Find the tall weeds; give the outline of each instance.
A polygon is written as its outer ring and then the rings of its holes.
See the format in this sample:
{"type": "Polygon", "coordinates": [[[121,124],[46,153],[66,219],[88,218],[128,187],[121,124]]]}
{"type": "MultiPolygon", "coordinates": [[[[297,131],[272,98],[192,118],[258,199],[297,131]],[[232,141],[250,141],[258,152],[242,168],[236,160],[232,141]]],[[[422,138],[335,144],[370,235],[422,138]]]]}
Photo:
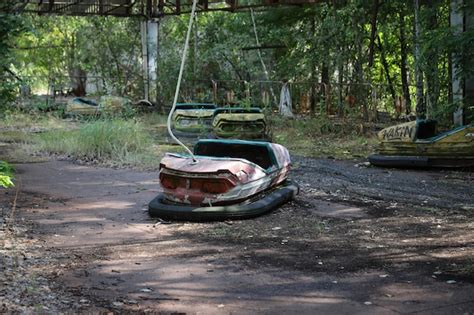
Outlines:
{"type": "Polygon", "coordinates": [[[282,118],[277,116],[269,116],[269,123],[273,136],[273,141],[284,145],[294,154],[316,157],[333,157],[345,159],[364,157],[372,152],[376,139],[360,133],[360,127],[355,119],[337,120],[323,115],[304,119],[295,119],[291,120],[282,118]]]}
{"type": "Polygon", "coordinates": [[[104,120],[85,123],[79,130],[67,131],[60,131],[48,132],[41,135],[38,144],[38,149],[44,151],[72,155],[79,158],[96,159],[100,161],[108,160],[124,162],[133,157],[133,155],[142,154],[149,152],[152,141],[151,137],[142,128],[137,122],[117,119],[118,120],[104,120]]]}

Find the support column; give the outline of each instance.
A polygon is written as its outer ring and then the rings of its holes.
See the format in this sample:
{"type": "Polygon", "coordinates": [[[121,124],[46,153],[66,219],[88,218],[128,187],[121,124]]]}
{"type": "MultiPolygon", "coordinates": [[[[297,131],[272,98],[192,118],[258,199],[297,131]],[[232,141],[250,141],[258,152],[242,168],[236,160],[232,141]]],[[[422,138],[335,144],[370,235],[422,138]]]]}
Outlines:
{"type": "Polygon", "coordinates": [[[148,20],[141,23],[142,58],[144,91],[144,99],[145,99],[151,102],[157,102],[157,70],[158,50],[159,28],[159,20],[148,20]]]}
{"type": "Polygon", "coordinates": [[[146,26],[147,22],[142,20],[141,25],[141,33],[142,55],[142,72],[143,78],[144,94],[143,98],[148,101],[149,99],[149,90],[148,69],[148,63],[147,34],[146,30],[147,30],[146,26]]]}
{"type": "MultiPolygon", "coordinates": [[[[459,58],[461,58],[460,53],[455,53],[452,57],[453,62],[452,69],[452,86],[453,100],[454,104],[458,104],[457,108],[453,114],[453,121],[455,126],[463,126],[463,104],[464,88],[462,80],[459,75],[459,58]]],[[[463,0],[451,0],[451,5],[450,24],[453,29],[455,34],[458,35],[462,33],[464,28],[464,15],[462,11],[463,0]]]]}

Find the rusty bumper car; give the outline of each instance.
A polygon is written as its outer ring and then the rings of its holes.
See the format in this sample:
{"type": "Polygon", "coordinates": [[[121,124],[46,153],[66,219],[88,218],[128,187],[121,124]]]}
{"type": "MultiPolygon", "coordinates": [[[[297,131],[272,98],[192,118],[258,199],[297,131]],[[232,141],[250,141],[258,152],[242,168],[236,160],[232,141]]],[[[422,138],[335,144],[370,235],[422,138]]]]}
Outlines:
{"type": "Polygon", "coordinates": [[[432,120],[418,120],[386,128],[379,132],[378,137],[380,142],[378,152],[369,156],[369,162],[374,165],[378,166],[399,167],[474,167],[474,125],[471,124],[440,133],[436,133],[436,121],[432,120]]]}
{"type": "Polygon", "coordinates": [[[92,99],[88,99],[80,97],[75,98],[69,101],[66,107],[65,114],[69,116],[98,116],[104,114],[113,115],[121,113],[127,109],[131,109],[131,104],[129,99],[123,97],[111,96],[101,96],[98,102],[92,99]]]}
{"type": "Polygon", "coordinates": [[[172,119],[173,123],[173,128],[176,134],[180,136],[193,136],[210,132],[212,128],[212,122],[216,105],[205,103],[181,103],[176,105],[176,109],[173,113],[172,119]]]}
{"type": "Polygon", "coordinates": [[[99,103],[91,99],[87,99],[78,97],[69,101],[66,107],[65,114],[71,116],[81,116],[85,115],[90,116],[98,115],[100,112],[100,108],[99,103]]]}
{"type": "Polygon", "coordinates": [[[199,140],[194,147],[195,161],[189,155],[172,154],[168,153],[161,161],[159,177],[163,192],[149,203],[149,214],[155,217],[196,221],[205,221],[229,219],[240,219],[254,217],[270,211],[292,199],[299,191],[298,185],[288,179],[290,168],[290,157],[287,149],[280,145],[266,142],[237,140],[199,140]]]}
{"type": "Polygon", "coordinates": [[[265,116],[260,108],[237,108],[223,107],[215,110],[212,124],[214,137],[219,138],[249,139],[254,140],[266,140],[268,139],[265,116]]]}

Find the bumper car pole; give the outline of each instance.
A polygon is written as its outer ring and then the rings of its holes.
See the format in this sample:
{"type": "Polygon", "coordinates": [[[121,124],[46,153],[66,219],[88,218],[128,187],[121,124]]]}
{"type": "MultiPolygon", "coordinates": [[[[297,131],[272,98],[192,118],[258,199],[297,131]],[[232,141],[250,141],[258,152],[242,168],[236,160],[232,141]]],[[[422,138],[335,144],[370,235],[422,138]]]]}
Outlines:
{"type": "Polygon", "coordinates": [[[180,145],[189,153],[192,158],[193,162],[191,163],[196,163],[198,162],[191,150],[174,135],[171,129],[171,122],[173,113],[176,107],[177,102],[179,94],[182,77],[187,56],[187,52],[189,47],[189,41],[195,15],[196,5],[197,7],[197,0],[193,0],[193,3],[189,23],[187,31],[183,53],[181,60],[181,63],[177,83],[172,107],[168,116],[167,123],[167,129],[169,134],[174,141],[180,145]]]}

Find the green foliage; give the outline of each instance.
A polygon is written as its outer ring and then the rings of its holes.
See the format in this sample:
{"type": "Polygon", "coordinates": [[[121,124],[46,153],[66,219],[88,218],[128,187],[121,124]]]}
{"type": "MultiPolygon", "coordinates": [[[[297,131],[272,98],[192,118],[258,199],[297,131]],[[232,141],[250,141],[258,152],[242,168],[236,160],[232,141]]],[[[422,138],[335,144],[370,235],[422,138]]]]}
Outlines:
{"type": "Polygon", "coordinates": [[[17,41],[18,48],[16,52],[17,62],[17,70],[20,75],[30,77],[29,82],[35,90],[46,90],[50,84],[70,89],[76,82],[67,76],[85,75],[88,77],[87,82],[93,84],[101,94],[107,93],[115,95],[140,95],[142,90],[141,77],[140,28],[138,19],[123,19],[108,17],[71,17],[57,16],[53,19],[49,17],[39,16],[24,16],[25,20],[35,28],[30,32],[23,34],[17,41]]]}
{"type": "MultiPolygon", "coordinates": [[[[357,101],[357,111],[366,113],[372,102],[374,92],[382,102],[378,108],[395,113],[395,99],[407,92],[414,96],[414,73],[413,40],[414,8],[412,0],[389,1],[354,0],[350,1],[322,1],[316,5],[278,8],[255,12],[256,26],[261,46],[278,47],[257,51],[250,12],[235,14],[217,12],[199,14],[196,18],[180,99],[190,101],[213,101],[210,80],[220,81],[218,92],[233,90],[236,100],[247,100],[245,82],[267,79],[259,59],[260,53],[268,69],[269,79],[275,81],[306,82],[309,88],[301,93],[310,96],[312,113],[318,112],[318,108],[336,107],[334,100],[325,99],[323,90],[309,86],[322,82],[342,86],[337,106],[342,106],[346,96],[353,95],[357,101]],[[401,69],[402,54],[408,73],[404,76],[401,69]],[[372,38],[372,20],[375,15],[376,36],[372,38]],[[374,3],[380,4],[376,11],[374,3]]],[[[5,13],[0,20],[0,59],[6,55],[13,70],[23,77],[32,76],[27,81],[37,90],[45,90],[51,82],[66,87],[72,84],[67,76],[81,73],[88,76],[87,84],[96,86],[99,94],[127,95],[132,98],[142,98],[140,20],[105,17],[21,16],[5,13]],[[21,24],[30,26],[30,32],[19,33],[11,30],[20,29],[21,24]],[[13,61],[10,47],[16,47],[13,61]]],[[[450,77],[449,58],[461,65],[456,70],[462,79],[474,75],[474,30],[458,34],[449,26],[450,2],[437,0],[422,2],[421,13],[422,34],[419,39],[422,55],[420,62],[425,82],[425,91],[430,116],[448,120],[450,112],[450,77]]],[[[189,15],[162,18],[160,22],[160,43],[158,53],[158,96],[160,104],[169,105],[172,100],[189,15]]],[[[2,84],[6,91],[14,91],[16,82],[10,78],[2,84]]],[[[472,15],[472,5],[466,3],[466,16],[472,15]]],[[[218,101],[224,104],[224,96],[218,95],[218,101]]],[[[295,99],[294,104],[297,109],[299,100],[295,99]]]]}
{"type": "Polygon", "coordinates": [[[247,98],[246,98],[242,100],[237,102],[239,105],[239,107],[248,108],[250,108],[254,106],[254,105],[251,99],[247,98]]]}
{"type": "Polygon", "coordinates": [[[343,120],[332,120],[324,115],[307,119],[290,120],[279,117],[273,116],[269,119],[272,134],[275,142],[283,144],[295,154],[306,156],[319,157],[330,157],[344,159],[348,159],[364,157],[372,152],[377,141],[375,137],[368,137],[361,134],[361,128],[355,124],[353,119],[343,120]]]}
{"type": "Polygon", "coordinates": [[[19,85],[18,79],[17,79],[12,71],[11,66],[14,61],[14,57],[11,48],[14,44],[17,37],[24,29],[22,19],[19,15],[14,14],[14,1],[8,0],[0,2],[0,75],[2,78],[0,86],[0,109],[15,98],[16,94],[16,89],[19,85]]]}
{"type": "Polygon", "coordinates": [[[14,186],[12,179],[13,173],[13,169],[8,163],[4,161],[0,161],[0,187],[7,188],[14,186]]]}

